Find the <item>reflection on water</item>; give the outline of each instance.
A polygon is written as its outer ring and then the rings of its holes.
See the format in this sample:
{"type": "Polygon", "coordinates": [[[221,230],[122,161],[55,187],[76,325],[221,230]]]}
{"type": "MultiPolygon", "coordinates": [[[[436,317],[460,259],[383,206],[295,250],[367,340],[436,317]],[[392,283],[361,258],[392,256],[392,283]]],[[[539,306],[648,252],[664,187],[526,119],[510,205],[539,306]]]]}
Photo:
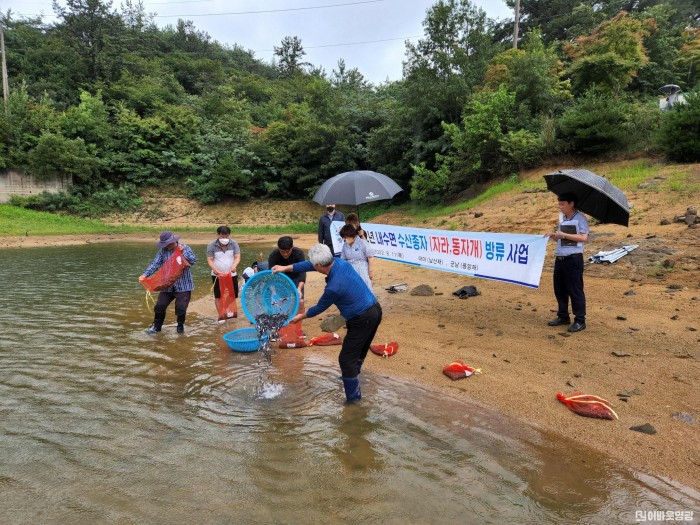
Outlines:
{"type": "MultiPolygon", "coordinates": [[[[700,496],[690,489],[618,469],[592,451],[553,445],[551,437],[480,408],[363,371],[364,400],[359,405],[345,405],[335,362],[337,349],[294,349],[277,351],[265,379],[274,391],[262,397],[255,391],[262,363],[259,354],[231,353],[220,338],[232,325],[223,326],[203,316],[191,315],[186,336],[177,336],[172,328],[153,338],[142,331],[151,321],[137,278],[155,252],[151,245],[123,244],[57,248],[2,250],[0,270],[4,303],[0,319],[0,524],[63,523],[493,523],[634,523],[634,510],[687,510],[699,508],[700,496]]],[[[210,283],[205,264],[195,265],[196,297],[206,296],[210,283]]],[[[202,261],[205,246],[193,246],[202,261]]],[[[249,326],[241,318],[232,327],[249,326]]],[[[260,247],[247,247],[251,255],[260,247]]]]}

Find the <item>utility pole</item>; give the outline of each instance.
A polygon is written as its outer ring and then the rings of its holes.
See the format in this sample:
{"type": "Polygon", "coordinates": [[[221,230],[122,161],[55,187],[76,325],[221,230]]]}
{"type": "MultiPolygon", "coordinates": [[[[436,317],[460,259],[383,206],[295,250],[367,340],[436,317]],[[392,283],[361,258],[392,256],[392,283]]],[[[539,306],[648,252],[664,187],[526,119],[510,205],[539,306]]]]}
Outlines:
{"type": "Polygon", "coordinates": [[[3,96],[5,111],[6,115],[8,112],[8,94],[9,90],[7,73],[5,48],[4,41],[4,35],[3,24],[0,19],[0,52],[2,56],[2,76],[3,96]]]}
{"type": "Polygon", "coordinates": [[[520,8],[520,0],[516,0],[515,5],[514,29],[513,40],[513,48],[516,49],[518,48],[519,20],[520,8]]]}

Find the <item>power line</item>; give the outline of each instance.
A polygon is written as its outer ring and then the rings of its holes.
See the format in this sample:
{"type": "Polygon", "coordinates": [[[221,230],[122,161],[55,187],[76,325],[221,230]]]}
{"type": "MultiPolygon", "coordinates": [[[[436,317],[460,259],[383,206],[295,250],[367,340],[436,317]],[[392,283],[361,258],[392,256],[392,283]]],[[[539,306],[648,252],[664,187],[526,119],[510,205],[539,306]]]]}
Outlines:
{"type": "MultiPolygon", "coordinates": [[[[324,48],[339,47],[359,45],[385,42],[401,40],[406,40],[423,37],[423,35],[414,35],[410,36],[392,38],[351,42],[332,44],[324,44],[313,46],[309,46],[303,45],[304,49],[315,49],[324,48]]],[[[34,48],[20,47],[14,47],[12,51],[18,52],[34,50],[34,48]]],[[[177,50],[178,53],[198,55],[203,53],[196,51],[177,50]]],[[[273,52],[275,49],[264,49],[262,50],[252,50],[253,53],[273,52]]],[[[224,50],[229,44],[217,42],[224,50]]],[[[235,45],[243,49],[242,44],[235,43],[235,45]]]]}
{"type": "Polygon", "coordinates": [[[217,0],[179,0],[181,1],[177,1],[155,2],[151,2],[150,5],[162,5],[179,4],[194,3],[198,3],[215,1],[217,0]]]}
{"type": "Polygon", "coordinates": [[[311,10],[350,6],[365,4],[384,2],[386,0],[365,0],[361,1],[346,3],[303,7],[266,10],[217,13],[191,14],[161,15],[154,15],[155,18],[166,18],[183,17],[187,18],[192,17],[217,16],[237,15],[256,14],[264,14],[280,12],[302,11],[311,10]]]}
{"type": "MultiPolygon", "coordinates": [[[[416,38],[421,38],[423,35],[412,36],[393,38],[373,40],[346,43],[332,44],[319,45],[313,46],[309,46],[303,45],[304,49],[314,49],[323,48],[338,47],[358,45],[373,43],[378,43],[390,41],[402,40],[406,40],[416,38]]],[[[271,52],[275,50],[271,49],[267,49],[265,50],[259,50],[253,51],[256,53],[271,52]]]]}
{"type": "MultiPolygon", "coordinates": [[[[359,5],[384,2],[386,0],[363,0],[354,2],[335,4],[313,6],[293,8],[272,9],[268,10],[248,11],[217,13],[187,14],[181,14],[163,15],[155,14],[153,18],[172,18],[179,17],[186,18],[195,17],[218,16],[257,14],[265,14],[281,12],[287,12],[313,10],[359,5]]],[[[27,17],[46,16],[42,13],[14,13],[17,15],[27,17]]],[[[169,4],[177,2],[163,2],[163,4],[169,4]]],[[[197,0],[190,0],[186,2],[181,3],[189,3],[197,0]]],[[[210,1],[208,0],[198,0],[201,1],[210,1]]]]}

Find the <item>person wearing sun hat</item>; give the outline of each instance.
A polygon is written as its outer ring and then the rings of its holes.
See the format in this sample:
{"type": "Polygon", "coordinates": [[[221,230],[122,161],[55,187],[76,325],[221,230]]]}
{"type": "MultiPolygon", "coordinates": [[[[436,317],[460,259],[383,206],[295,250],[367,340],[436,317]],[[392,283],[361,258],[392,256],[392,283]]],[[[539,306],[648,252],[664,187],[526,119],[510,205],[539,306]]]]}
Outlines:
{"type": "MultiPolygon", "coordinates": [[[[160,291],[158,298],[154,307],[154,322],[145,332],[153,334],[161,331],[165,318],[168,305],[174,300],[177,319],[177,333],[184,333],[184,326],[187,310],[194,285],[190,267],[188,266],[184,270],[179,278],[169,288],[160,291]]],[[[158,271],[173,254],[179,245],[183,256],[192,266],[197,260],[192,250],[188,245],[179,242],[180,236],[174,235],[172,231],[162,231],[156,245],[159,249],[153,260],[141,276],[140,280],[149,277],[158,271]]]]}

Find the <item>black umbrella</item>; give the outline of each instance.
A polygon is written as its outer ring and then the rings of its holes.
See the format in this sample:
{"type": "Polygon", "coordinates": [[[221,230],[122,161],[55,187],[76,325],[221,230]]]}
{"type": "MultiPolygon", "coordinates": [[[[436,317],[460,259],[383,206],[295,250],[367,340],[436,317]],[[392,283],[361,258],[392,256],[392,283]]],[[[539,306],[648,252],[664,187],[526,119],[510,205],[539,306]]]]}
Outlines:
{"type": "Polygon", "coordinates": [[[681,90],[680,86],[672,84],[668,84],[663,86],[658,90],[660,91],[667,96],[675,93],[680,91],[681,90]]]}
{"type": "Polygon", "coordinates": [[[602,223],[613,223],[628,226],[629,218],[629,207],[627,199],[621,190],[613,185],[605,178],[583,169],[576,169],[572,170],[564,170],[544,175],[548,189],[559,196],[565,193],[574,193],[577,198],[577,209],[595,218],[602,223]]]}
{"type": "Polygon", "coordinates": [[[321,205],[330,203],[359,205],[380,200],[388,200],[403,189],[388,176],[373,171],[361,170],[345,172],[335,176],[324,182],[314,195],[313,200],[321,205]]]}

